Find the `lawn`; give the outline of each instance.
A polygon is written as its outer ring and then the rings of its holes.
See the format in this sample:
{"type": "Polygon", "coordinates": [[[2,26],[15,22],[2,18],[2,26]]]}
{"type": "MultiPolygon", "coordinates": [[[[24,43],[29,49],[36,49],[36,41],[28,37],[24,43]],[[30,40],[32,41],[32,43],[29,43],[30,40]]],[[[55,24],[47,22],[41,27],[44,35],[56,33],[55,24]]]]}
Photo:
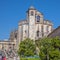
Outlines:
{"type": "Polygon", "coordinates": [[[40,58],[22,58],[19,60],[40,60],[40,58]]]}

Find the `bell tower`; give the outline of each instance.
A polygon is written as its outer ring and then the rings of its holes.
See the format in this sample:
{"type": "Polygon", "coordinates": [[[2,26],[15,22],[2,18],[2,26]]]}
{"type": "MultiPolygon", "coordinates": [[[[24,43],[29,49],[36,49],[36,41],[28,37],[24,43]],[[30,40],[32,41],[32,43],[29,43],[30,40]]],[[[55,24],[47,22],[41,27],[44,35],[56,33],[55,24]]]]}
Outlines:
{"type": "Polygon", "coordinates": [[[29,32],[28,30],[29,34],[28,33],[29,37],[29,38],[34,39],[35,39],[35,20],[36,10],[32,5],[28,10],[27,14],[28,18],[27,18],[29,26],[29,32]]]}

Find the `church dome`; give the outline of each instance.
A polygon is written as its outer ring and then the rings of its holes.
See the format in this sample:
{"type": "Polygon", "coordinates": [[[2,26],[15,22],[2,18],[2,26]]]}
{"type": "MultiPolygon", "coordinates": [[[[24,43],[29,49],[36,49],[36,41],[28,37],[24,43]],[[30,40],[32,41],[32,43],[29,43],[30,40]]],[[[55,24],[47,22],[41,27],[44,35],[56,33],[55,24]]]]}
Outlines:
{"type": "Polygon", "coordinates": [[[32,6],[31,5],[29,9],[31,10],[35,10],[36,9],[32,6]]]}

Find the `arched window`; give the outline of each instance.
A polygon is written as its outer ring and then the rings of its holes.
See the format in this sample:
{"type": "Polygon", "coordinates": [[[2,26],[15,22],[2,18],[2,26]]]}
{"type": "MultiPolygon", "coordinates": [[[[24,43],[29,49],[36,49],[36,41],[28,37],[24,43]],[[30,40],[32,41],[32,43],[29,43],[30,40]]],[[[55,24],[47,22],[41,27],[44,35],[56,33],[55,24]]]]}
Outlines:
{"type": "Polygon", "coordinates": [[[33,10],[32,12],[31,10],[31,16],[35,15],[34,14],[33,10]]]}
{"type": "Polygon", "coordinates": [[[37,37],[39,37],[39,31],[37,31],[37,37]]]}
{"type": "Polygon", "coordinates": [[[17,40],[17,34],[16,32],[15,37],[17,40]]]}
{"type": "Polygon", "coordinates": [[[49,31],[49,29],[48,31],[49,27],[48,25],[46,28],[47,34],[49,31]]]}
{"type": "Polygon", "coordinates": [[[44,28],[42,24],[41,29],[42,36],[44,36],[44,28]]]}
{"type": "Polygon", "coordinates": [[[40,16],[38,16],[36,18],[38,23],[39,21],[40,23],[40,16]]]}
{"type": "Polygon", "coordinates": [[[41,27],[41,31],[43,34],[43,24],[41,27]]]}
{"type": "Polygon", "coordinates": [[[25,34],[27,32],[25,29],[25,34]]]}

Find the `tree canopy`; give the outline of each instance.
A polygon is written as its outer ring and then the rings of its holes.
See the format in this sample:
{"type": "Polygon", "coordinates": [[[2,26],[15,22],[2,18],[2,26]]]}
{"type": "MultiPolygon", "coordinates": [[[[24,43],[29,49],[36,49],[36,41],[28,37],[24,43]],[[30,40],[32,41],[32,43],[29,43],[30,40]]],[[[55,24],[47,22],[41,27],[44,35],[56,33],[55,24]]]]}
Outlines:
{"type": "Polygon", "coordinates": [[[45,38],[41,39],[37,42],[36,43],[37,46],[39,47],[40,51],[39,55],[41,59],[42,60],[60,60],[60,39],[57,37],[53,38],[45,38]]]}
{"type": "Polygon", "coordinates": [[[18,54],[21,56],[34,56],[35,55],[36,47],[33,40],[32,40],[28,38],[23,41],[21,41],[20,45],[19,43],[19,47],[18,54]]]}
{"type": "Polygon", "coordinates": [[[53,38],[44,38],[36,40],[34,44],[34,41],[28,38],[20,42],[22,43],[19,44],[19,48],[18,53],[20,56],[25,56],[23,57],[28,56],[26,57],[30,56],[34,56],[36,53],[36,47],[38,47],[39,51],[39,55],[41,60],[60,60],[60,38],[57,37],[53,38]]]}

